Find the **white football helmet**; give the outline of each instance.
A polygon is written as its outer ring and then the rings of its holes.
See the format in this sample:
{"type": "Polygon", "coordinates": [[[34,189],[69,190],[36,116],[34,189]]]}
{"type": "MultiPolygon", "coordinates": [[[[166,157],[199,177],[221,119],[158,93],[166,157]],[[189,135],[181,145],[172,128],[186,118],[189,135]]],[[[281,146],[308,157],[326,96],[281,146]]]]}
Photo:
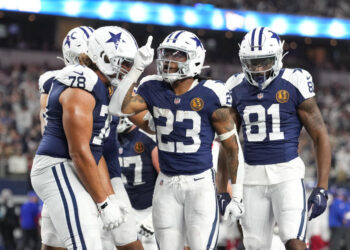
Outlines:
{"type": "Polygon", "coordinates": [[[79,55],[82,53],[87,53],[88,50],[87,43],[88,40],[94,31],[94,29],[90,27],[86,26],[81,26],[73,29],[68,32],[67,35],[63,41],[62,46],[63,59],[66,66],[79,64],[79,55]]]}
{"type": "Polygon", "coordinates": [[[127,117],[123,116],[124,117],[120,117],[119,122],[117,128],[117,132],[118,134],[123,133],[128,130],[128,129],[134,125],[127,117]]]}
{"type": "Polygon", "coordinates": [[[89,40],[88,47],[88,55],[92,61],[96,64],[99,69],[110,81],[113,86],[117,86],[119,83],[128,72],[133,64],[134,58],[138,49],[137,43],[133,35],[123,28],[116,26],[107,26],[96,29],[95,31],[89,40]]]}
{"type": "Polygon", "coordinates": [[[189,31],[180,30],[173,32],[164,39],[164,40],[159,46],[157,50],[157,69],[158,75],[162,76],[164,81],[168,82],[171,84],[176,81],[182,79],[199,75],[202,69],[205,57],[206,50],[204,49],[203,45],[197,36],[189,31]],[[178,71],[170,74],[170,65],[172,62],[176,62],[178,66],[178,71]],[[183,62],[175,59],[180,57],[184,57],[188,59],[183,62]]]}
{"type": "Polygon", "coordinates": [[[283,47],[284,41],[282,41],[276,33],[264,27],[257,27],[246,34],[243,39],[240,45],[239,55],[243,71],[248,82],[262,89],[269,85],[279,73],[283,65],[282,60],[283,56],[283,47]]]}

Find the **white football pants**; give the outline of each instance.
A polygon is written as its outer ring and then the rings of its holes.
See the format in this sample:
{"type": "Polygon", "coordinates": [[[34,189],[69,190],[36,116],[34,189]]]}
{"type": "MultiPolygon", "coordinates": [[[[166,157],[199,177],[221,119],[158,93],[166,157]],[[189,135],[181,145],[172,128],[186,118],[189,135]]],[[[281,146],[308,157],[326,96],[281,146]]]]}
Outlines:
{"type": "Polygon", "coordinates": [[[153,199],[153,221],[156,239],[161,250],[176,250],[183,249],[186,239],[186,244],[193,250],[215,249],[217,241],[218,232],[219,216],[218,205],[216,195],[215,172],[212,168],[202,173],[193,175],[167,176],[160,172],[157,179],[153,199]]]}
{"type": "Polygon", "coordinates": [[[271,246],[274,225],[276,221],[279,229],[279,235],[284,244],[291,239],[298,239],[305,242],[307,218],[307,204],[304,184],[301,178],[292,180],[272,185],[244,185],[244,196],[243,200],[245,209],[245,213],[241,221],[243,232],[243,237],[245,249],[250,250],[270,250],[271,246]]]}

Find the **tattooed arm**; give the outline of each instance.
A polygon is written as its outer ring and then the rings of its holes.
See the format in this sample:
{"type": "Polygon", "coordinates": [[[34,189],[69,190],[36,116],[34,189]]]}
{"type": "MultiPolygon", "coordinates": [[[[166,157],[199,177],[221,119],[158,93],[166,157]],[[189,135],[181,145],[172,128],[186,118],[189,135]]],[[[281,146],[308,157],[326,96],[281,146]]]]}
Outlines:
{"type": "MultiPolygon", "coordinates": [[[[237,140],[235,135],[233,134],[228,138],[221,141],[222,147],[225,151],[225,161],[228,163],[224,165],[229,168],[224,170],[220,174],[224,175],[221,181],[227,180],[227,178],[223,178],[228,174],[232,181],[232,183],[236,183],[238,167],[238,153],[239,149],[237,140]]],[[[212,116],[212,124],[217,134],[221,135],[236,129],[233,119],[231,117],[230,112],[228,108],[222,108],[215,110],[212,116]]],[[[225,185],[219,181],[220,185],[225,185]]],[[[226,184],[227,186],[227,181],[226,184]]]]}
{"type": "Polygon", "coordinates": [[[239,113],[236,108],[231,108],[230,111],[231,116],[236,125],[237,133],[239,134],[240,129],[241,125],[241,118],[239,113]]]}
{"type": "Polygon", "coordinates": [[[123,113],[128,114],[138,113],[147,109],[147,105],[144,99],[139,95],[135,94],[133,90],[134,90],[135,84],[133,84],[129,89],[126,95],[122,104],[122,108],[121,109],[123,113]]]}
{"type": "Polygon", "coordinates": [[[301,121],[304,126],[311,137],[313,141],[316,151],[317,165],[317,169],[318,181],[317,186],[328,190],[328,180],[330,168],[331,160],[331,150],[327,130],[321,114],[314,97],[311,98],[306,100],[299,105],[298,110],[298,114],[301,121]]]}

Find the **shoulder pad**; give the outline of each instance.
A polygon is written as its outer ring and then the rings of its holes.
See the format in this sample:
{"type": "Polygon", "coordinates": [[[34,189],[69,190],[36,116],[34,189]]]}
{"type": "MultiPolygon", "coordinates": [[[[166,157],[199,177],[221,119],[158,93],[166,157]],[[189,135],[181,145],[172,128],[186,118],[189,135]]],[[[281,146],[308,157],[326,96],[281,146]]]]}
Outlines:
{"type": "Polygon", "coordinates": [[[84,89],[90,92],[91,92],[98,81],[98,77],[96,73],[94,72],[89,68],[85,66],[79,65],[71,65],[62,69],[56,78],[59,82],[65,85],[70,87],[74,87],[84,89]]]}
{"type": "Polygon", "coordinates": [[[281,78],[289,82],[296,88],[297,88],[304,98],[307,99],[314,96],[315,95],[314,90],[314,84],[312,78],[312,77],[309,72],[303,69],[297,68],[293,69],[285,69],[281,78]]]}
{"type": "Polygon", "coordinates": [[[159,82],[163,81],[163,80],[162,76],[156,75],[148,75],[150,76],[143,77],[141,80],[139,85],[143,84],[144,82],[153,81],[161,81],[159,82]]]}
{"type": "Polygon", "coordinates": [[[39,92],[42,94],[46,93],[44,88],[44,84],[50,79],[56,76],[57,74],[58,76],[59,70],[51,70],[53,71],[48,71],[44,73],[41,75],[40,76],[38,82],[39,88],[39,92]]]}
{"type": "Polygon", "coordinates": [[[238,85],[242,82],[245,76],[245,74],[243,73],[238,73],[233,75],[227,80],[225,84],[226,84],[227,88],[230,90],[237,86],[238,85]]]}
{"type": "Polygon", "coordinates": [[[221,105],[224,106],[231,107],[232,103],[232,100],[230,92],[224,83],[220,81],[208,80],[207,79],[203,85],[203,86],[213,91],[220,101],[221,105]]]}

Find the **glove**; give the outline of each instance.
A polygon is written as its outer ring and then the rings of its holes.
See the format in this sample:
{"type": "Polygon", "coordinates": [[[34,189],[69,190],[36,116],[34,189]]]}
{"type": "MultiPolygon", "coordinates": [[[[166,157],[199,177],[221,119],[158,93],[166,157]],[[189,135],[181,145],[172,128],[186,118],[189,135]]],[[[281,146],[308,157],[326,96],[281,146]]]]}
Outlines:
{"type": "Polygon", "coordinates": [[[220,193],[217,195],[219,206],[219,211],[222,216],[225,214],[225,210],[227,206],[230,202],[231,201],[231,197],[230,197],[229,193],[225,192],[224,193],[220,193]]]}
{"type": "Polygon", "coordinates": [[[138,234],[139,234],[148,238],[152,237],[154,233],[154,229],[153,225],[152,214],[150,214],[147,218],[142,221],[140,225],[139,223],[139,229],[138,234]]]}
{"type": "Polygon", "coordinates": [[[310,216],[309,214],[309,221],[310,221],[314,218],[315,218],[322,214],[325,210],[327,206],[328,194],[327,190],[320,188],[316,187],[318,188],[314,188],[308,200],[308,209],[310,216]],[[310,215],[310,210],[311,210],[311,214],[310,215]]]}
{"type": "Polygon", "coordinates": [[[127,205],[123,202],[120,199],[119,201],[116,194],[113,194],[108,196],[111,201],[112,202],[117,206],[118,206],[124,216],[125,216],[129,213],[129,209],[127,205]]]}
{"type": "Polygon", "coordinates": [[[149,36],[146,44],[140,48],[138,50],[135,57],[134,62],[134,67],[138,70],[142,72],[146,67],[152,63],[154,55],[154,50],[155,49],[151,48],[151,45],[153,38],[152,36],[149,36]]]}
{"type": "Polygon", "coordinates": [[[107,198],[104,202],[98,203],[97,204],[98,209],[103,223],[103,228],[107,230],[111,230],[121,225],[125,220],[120,208],[113,202],[107,196],[107,198]]]}
{"type": "Polygon", "coordinates": [[[242,217],[244,213],[244,207],[242,199],[240,200],[235,199],[237,198],[232,198],[230,202],[226,207],[226,211],[225,211],[223,219],[226,220],[230,219],[233,224],[237,219],[238,219],[242,217]]]}

